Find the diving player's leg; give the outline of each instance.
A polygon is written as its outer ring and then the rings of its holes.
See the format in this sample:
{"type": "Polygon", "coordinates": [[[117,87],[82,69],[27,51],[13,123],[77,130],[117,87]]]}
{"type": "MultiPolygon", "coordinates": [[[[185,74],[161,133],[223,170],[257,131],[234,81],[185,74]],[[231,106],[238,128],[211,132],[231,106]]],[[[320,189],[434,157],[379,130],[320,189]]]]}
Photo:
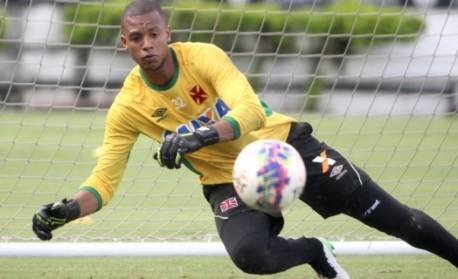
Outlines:
{"type": "Polygon", "coordinates": [[[219,186],[204,186],[204,193],[211,206],[214,213],[218,232],[223,243],[234,264],[244,272],[254,274],[273,274],[304,263],[309,263],[326,278],[348,278],[345,272],[338,265],[330,254],[329,247],[324,247],[321,241],[316,238],[309,238],[303,237],[296,239],[286,239],[278,236],[283,226],[283,216],[274,217],[249,208],[238,198],[231,184],[224,184],[219,186]],[[332,257],[335,268],[329,264],[326,257],[332,257]],[[347,277],[339,276],[345,274],[347,277]]]}
{"type": "Polygon", "coordinates": [[[317,252],[320,247],[318,241],[312,238],[286,239],[271,233],[272,218],[266,214],[252,210],[231,216],[218,228],[221,239],[225,246],[227,251],[235,265],[246,273],[257,274],[271,274],[283,271],[298,265],[315,261],[317,257],[317,252]]]}
{"type": "Polygon", "coordinates": [[[423,212],[417,209],[411,208],[401,203],[369,178],[357,191],[353,193],[349,199],[344,213],[357,219],[369,226],[377,229],[390,235],[400,238],[415,247],[429,251],[447,260],[458,268],[458,240],[440,224],[435,220],[423,212]]]}
{"type": "Polygon", "coordinates": [[[296,123],[291,129],[288,140],[300,153],[306,165],[307,173],[307,183],[305,190],[300,199],[305,202],[324,218],[330,217],[340,213],[344,213],[353,217],[374,228],[402,239],[415,247],[427,250],[440,256],[458,267],[458,240],[436,221],[421,211],[402,204],[370,179],[364,171],[355,166],[337,151],[324,143],[319,141],[311,135],[312,127],[306,123],[296,123]]]}

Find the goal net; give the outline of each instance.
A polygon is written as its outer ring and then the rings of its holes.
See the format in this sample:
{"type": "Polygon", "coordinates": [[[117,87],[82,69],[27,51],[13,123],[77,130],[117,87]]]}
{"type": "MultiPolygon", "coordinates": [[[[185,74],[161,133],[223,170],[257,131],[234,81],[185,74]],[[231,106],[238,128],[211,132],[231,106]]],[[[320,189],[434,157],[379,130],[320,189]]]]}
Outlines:
{"type": "MultiPolygon", "coordinates": [[[[453,1],[391,1],[387,0],[293,1],[175,1],[160,1],[168,15],[174,41],[194,41],[211,42],[221,47],[249,79],[257,93],[272,109],[312,123],[317,137],[334,146],[367,172],[387,190],[404,203],[427,212],[458,236],[458,147],[457,88],[458,4],[453,1]]],[[[134,65],[119,41],[120,16],[128,0],[104,0],[0,1],[0,244],[39,243],[31,229],[31,218],[38,206],[72,196],[95,165],[103,136],[106,111],[122,85],[123,79],[134,65]]],[[[158,145],[142,135],[131,153],[127,170],[112,202],[100,212],[73,222],[55,231],[53,242],[180,243],[219,243],[212,214],[194,174],[187,170],[170,170],[158,167],[152,156],[158,145]]],[[[324,220],[303,203],[297,202],[284,212],[286,223],[282,235],[290,237],[306,236],[322,236],[335,241],[376,241],[393,239],[345,216],[339,216],[324,220]]]]}

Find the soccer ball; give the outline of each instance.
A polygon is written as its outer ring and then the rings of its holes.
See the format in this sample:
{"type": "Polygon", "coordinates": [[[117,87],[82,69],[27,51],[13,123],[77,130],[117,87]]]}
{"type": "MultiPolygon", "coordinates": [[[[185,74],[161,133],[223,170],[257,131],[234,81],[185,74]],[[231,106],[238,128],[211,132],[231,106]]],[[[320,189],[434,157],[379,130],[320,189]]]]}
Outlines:
{"type": "Polygon", "coordinates": [[[235,189],[239,196],[248,206],[260,211],[272,214],[278,213],[292,204],[293,201],[301,195],[305,186],[306,180],[306,170],[302,159],[296,149],[288,143],[276,140],[258,140],[247,145],[238,156],[235,162],[233,170],[233,180],[235,189]]]}

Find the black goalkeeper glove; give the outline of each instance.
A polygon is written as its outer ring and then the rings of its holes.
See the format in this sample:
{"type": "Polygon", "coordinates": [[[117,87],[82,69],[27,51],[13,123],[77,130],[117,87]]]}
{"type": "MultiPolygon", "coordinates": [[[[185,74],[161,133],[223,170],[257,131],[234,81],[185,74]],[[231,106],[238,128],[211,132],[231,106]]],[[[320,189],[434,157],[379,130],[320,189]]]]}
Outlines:
{"type": "Polygon", "coordinates": [[[184,155],[198,150],[203,147],[209,145],[219,142],[219,136],[217,130],[212,127],[201,127],[195,131],[195,132],[183,135],[175,134],[171,134],[167,135],[155,154],[154,157],[158,162],[160,166],[164,166],[170,169],[177,169],[181,167],[182,160],[184,155]]]}
{"type": "Polygon", "coordinates": [[[32,228],[35,234],[42,240],[50,240],[52,237],[52,231],[73,220],[77,219],[80,215],[80,208],[78,203],[74,200],[70,199],[70,200],[65,199],[60,202],[52,203],[44,205],[38,208],[32,219],[32,228]]]}

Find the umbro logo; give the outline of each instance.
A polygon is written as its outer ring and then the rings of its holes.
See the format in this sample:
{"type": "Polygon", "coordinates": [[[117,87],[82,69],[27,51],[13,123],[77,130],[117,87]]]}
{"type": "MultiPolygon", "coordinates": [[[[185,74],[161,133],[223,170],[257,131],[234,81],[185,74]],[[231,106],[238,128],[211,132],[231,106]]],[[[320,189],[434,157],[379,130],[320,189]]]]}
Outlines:
{"type": "Polygon", "coordinates": [[[331,178],[335,177],[336,182],[337,181],[339,180],[348,172],[347,169],[345,169],[343,165],[336,165],[338,166],[334,166],[332,169],[329,177],[331,178]]]}
{"type": "Polygon", "coordinates": [[[158,122],[164,119],[167,115],[167,108],[157,108],[152,114],[151,116],[157,119],[155,120],[158,121],[158,122]]]}
{"type": "Polygon", "coordinates": [[[333,177],[341,174],[343,169],[343,165],[338,165],[334,167],[333,167],[329,177],[333,178],[331,177],[333,177]]]}

